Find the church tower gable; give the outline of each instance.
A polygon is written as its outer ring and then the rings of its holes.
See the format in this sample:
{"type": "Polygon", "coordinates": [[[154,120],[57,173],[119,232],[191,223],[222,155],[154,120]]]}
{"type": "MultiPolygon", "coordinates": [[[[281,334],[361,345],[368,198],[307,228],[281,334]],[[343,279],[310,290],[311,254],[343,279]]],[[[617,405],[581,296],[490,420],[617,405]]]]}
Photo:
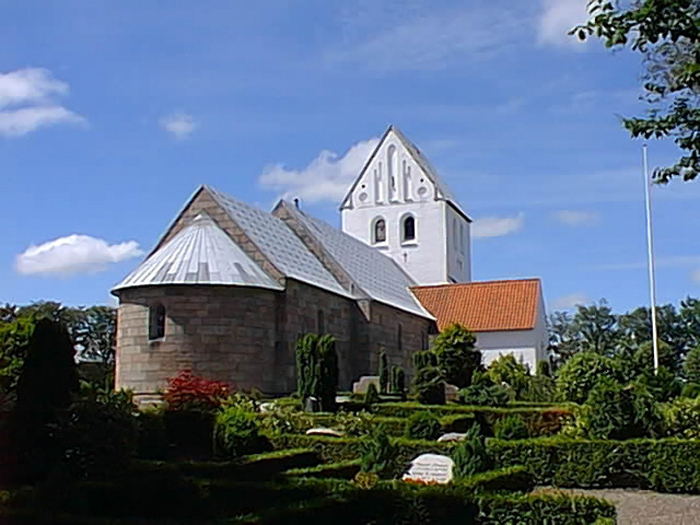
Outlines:
{"type": "Polygon", "coordinates": [[[385,132],[340,206],[343,231],[376,248],[392,258],[419,284],[435,284],[451,282],[468,282],[471,278],[470,243],[470,219],[459,205],[451,191],[420,151],[395,126],[390,126],[385,132]]]}
{"type": "Polygon", "coordinates": [[[419,202],[426,202],[445,198],[431,176],[424,168],[406,140],[396,128],[390,126],[385,133],[360,174],[343,201],[340,210],[347,209],[419,202]]]}

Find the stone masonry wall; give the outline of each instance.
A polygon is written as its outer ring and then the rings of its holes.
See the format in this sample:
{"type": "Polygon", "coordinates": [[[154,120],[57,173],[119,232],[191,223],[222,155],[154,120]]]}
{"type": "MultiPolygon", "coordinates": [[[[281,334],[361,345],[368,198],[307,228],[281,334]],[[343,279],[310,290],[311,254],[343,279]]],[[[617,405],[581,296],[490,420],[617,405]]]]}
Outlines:
{"type": "Polygon", "coordinates": [[[243,388],[256,387],[266,391],[275,391],[275,368],[276,312],[279,293],[259,289],[207,286],[173,286],[145,287],[122,291],[120,297],[117,342],[116,388],[126,387],[138,394],[152,394],[166,385],[166,379],[187,368],[209,379],[225,381],[243,388]],[[158,341],[148,341],[149,305],[161,302],[166,308],[165,338],[158,341]]]}
{"type": "Polygon", "coordinates": [[[378,372],[378,356],[382,347],[386,353],[390,366],[401,366],[406,374],[407,382],[412,376],[412,357],[414,353],[423,350],[428,341],[428,333],[434,329],[434,321],[416,316],[410,313],[376,302],[371,304],[371,322],[368,327],[369,351],[369,364],[372,375],[378,372]],[[399,345],[399,325],[401,333],[401,342],[399,345]]]}
{"type": "Polygon", "coordinates": [[[288,278],[285,296],[285,310],[283,316],[283,346],[285,350],[285,358],[289,364],[286,368],[289,374],[287,379],[288,391],[294,390],[296,385],[295,350],[296,342],[301,335],[311,332],[318,333],[319,310],[323,312],[323,332],[335,336],[339,365],[339,385],[341,389],[350,389],[353,380],[366,372],[366,366],[363,365],[361,348],[367,344],[360,337],[358,325],[365,320],[355,301],[288,278]]]}

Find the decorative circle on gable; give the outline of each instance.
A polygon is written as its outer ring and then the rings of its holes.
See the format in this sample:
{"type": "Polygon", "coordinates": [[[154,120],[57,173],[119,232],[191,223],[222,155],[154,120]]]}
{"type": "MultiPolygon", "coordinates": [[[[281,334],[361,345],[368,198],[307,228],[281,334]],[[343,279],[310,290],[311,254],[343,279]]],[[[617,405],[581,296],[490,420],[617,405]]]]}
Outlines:
{"type": "Polygon", "coordinates": [[[368,199],[368,194],[365,192],[361,192],[358,197],[360,201],[360,202],[365,203],[368,199]]]}

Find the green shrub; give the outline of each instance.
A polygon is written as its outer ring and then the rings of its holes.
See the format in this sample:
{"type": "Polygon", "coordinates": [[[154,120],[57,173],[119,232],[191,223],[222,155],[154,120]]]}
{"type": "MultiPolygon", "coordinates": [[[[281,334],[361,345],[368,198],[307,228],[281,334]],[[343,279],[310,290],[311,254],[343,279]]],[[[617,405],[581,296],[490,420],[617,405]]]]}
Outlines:
{"type": "Polygon", "coordinates": [[[213,452],[213,442],[212,438],[215,426],[215,414],[210,411],[191,410],[193,411],[179,410],[175,411],[165,410],[164,417],[168,447],[175,456],[203,458],[209,458],[213,452]]]}
{"type": "Polygon", "coordinates": [[[321,478],[346,479],[350,480],[360,471],[361,465],[361,460],[348,460],[340,462],[325,464],[305,468],[291,469],[281,474],[284,477],[302,477],[321,478]]]}
{"type": "Polygon", "coordinates": [[[476,349],[476,338],[469,330],[458,324],[454,324],[444,329],[435,339],[432,351],[434,352],[437,358],[437,365],[440,370],[443,379],[449,384],[453,384],[459,388],[470,386],[473,371],[480,369],[482,356],[480,351],[476,349]]]}
{"type": "Polygon", "coordinates": [[[389,367],[386,353],[382,350],[379,355],[379,370],[378,372],[380,388],[380,393],[384,394],[388,393],[389,381],[389,367]]]}
{"type": "Polygon", "coordinates": [[[380,425],[375,428],[370,437],[363,440],[361,460],[361,471],[365,473],[374,473],[380,476],[386,476],[395,470],[396,450],[394,446],[391,442],[383,427],[380,425]]]}
{"type": "Polygon", "coordinates": [[[61,413],[53,430],[57,445],[62,452],[61,463],[66,466],[73,477],[84,479],[118,475],[126,470],[136,450],[137,424],[135,416],[136,408],[132,401],[130,393],[122,390],[117,392],[105,391],[83,382],[80,393],[66,412],[61,413]]]}
{"type": "Polygon", "coordinates": [[[513,354],[505,354],[492,361],[487,370],[487,373],[492,382],[497,385],[505,384],[515,392],[516,397],[520,398],[527,386],[530,376],[528,368],[523,364],[517,361],[513,354]]]}
{"type": "Polygon", "coordinates": [[[464,440],[460,442],[454,449],[452,453],[452,458],[454,462],[454,476],[458,479],[465,478],[490,469],[491,463],[485,445],[485,440],[477,425],[474,425],[467,433],[464,440]]]}
{"type": "Polygon", "coordinates": [[[634,379],[634,383],[644,386],[657,402],[667,402],[674,398],[678,397],[681,393],[683,385],[680,379],[672,372],[664,366],[660,366],[656,372],[652,370],[646,370],[634,379]]]}
{"type": "Polygon", "coordinates": [[[216,417],[214,436],[215,450],[218,455],[228,457],[235,457],[262,452],[269,446],[266,440],[260,435],[257,421],[254,414],[237,407],[229,407],[220,411],[216,417]]]}
{"type": "Polygon", "coordinates": [[[370,434],[375,425],[374,416],[368,412],[362,411],[355,413],[340,411],[333,415],[328,423],[335,429],[351,436],[360,436],[370,434]]]}
{"type": "Polygon", "coordinates": [[[466,388],[462,389],[458,392],[458,400],[461,404],[468,405],[479,406],[502,407],[506,406],[511,399],[510,391],[505,386],[497,385],[484,386],[478,384],[474,384],[466,388]]]}
{"type": "MultiPolygon", "coordinates": [[[[645,372],[653,372],[654,367],[653,346],[651,341],[646,341],[640,345],[633,355],[633,362],[638,374],[645,372]]],[[[658,354],[658,361],[659,367],[663,367],[671,371],[676,371],[679,367],[678,356],[670,345],[659,339],[657,344],[658,354]]]]}
{"type": "Polygon", "coordinates": [[[509,415],[497,421],[494,426],[494,437],[498,439],[512,440],[521,439],[526,439],[528,437],[528,429],[523,419],[516,415],[509,415]]]}
{"type": "Polygon", "coordinates": [[[696,398],[700,396],[700,383],[686,383],[682,388],[681,397],[688,398],[696,398]]]}
{"type": "Polygon", "coordinates": [[[667,436],[688,439],[700,439],[700,399],[694,398],[678,398],[662,407],[662,413],[664,421],[664,427],[667,436]]]}
{"type": "Polygon", "coordinates": [[[550,366],[548,361],[544,360],[537,361],[536,370],[536,375],[538,376],[551,377],[551,371],[550,366]]]}
{"type": "Polygon", "coordinates": [[[414,379],[414,391],[417,399],[420,403],[428,405],[434,405],[445,404],[445,384],[440,371],[437,367],[428,366],[417,370],[414,379]]]}
{"type": "MultiPolygon", "coordinates": [[[[547,375],[539,374],[529,378],[526,386],[520,394],[521,400],[539,403],[552,403],[557,399],[555,381],[547,375]]],[[[541,361],[539,363],[545,363],[547,362],[541,361]]]]}
{"type": "Polygon", "coordinates": [[[689,351],[683,363],[683,372],[686,379],[692,383],[700,384],[700,346],[697,346],[689,351]]]}
{"type": "Polygon", "coordinates": [[[408,439],[435,440],[441,436],[443,432],[442,426],[438,418],[432,413],[428,411],[416,412],[409,417],[406,421],[404,435],[408,439]]]}
{"type": "Polygon", "coordinates": [[[303,412],[299,409],[295,407],[287,405],[278,406],[276,402],[273,410],[268,412],[264,412],[259,415],[259,427],[261,432],[268,435],[303,432],[311,428],[313,424],[313,420],[308,413],[303,412]]]}
{"type": "Polygon", "coordinates": [[[335,348],[335,339],[329,335],[307,334],[298,340],[296,349],[297,367],[297,385],[298,393],[302,400],[308,397],[314,397],[320,401],[322,411],[332,411],[335,406],[335,397],[338,380],[338,369],[337,354],[335,348]]]}
{"type": "Polygon", "coordinates": [[[488,440],[487,446],[490,456],[496,459],[498,467],[525,465],[535,477],[538,485],[548,485],[560,487],[597,488],[629,488],[681,493],[700,493],[700,462],[696,461],[700,454],[700,440],[659,439],[638,439],[622,441],[587,440],[567,440],[559,438],[538,438],[518,441],[488,440]]]}
{"type": "Polygon", "coordinates": [[[619,365],[615,360],[592,351],[585,351],[574,354],[558,371],[556,377],[557,390],[565,400],[581,404],[585,402],[598,381],[603,377],[617,379],[620,375],[619,365]]]}
{"type": "Polygon", "coordinates": [[[168,439],[167,435],[164,415],[163,411],[157,410],[144,410],[137,413],[136,417],[137,439],[136,449],[138,457],[142,459],[155,460],[162,460],[168,458],[168,439]]]}
{"type": "Polygon", "coordinates": [[[627,439],[653,436],[659,429],[660,417],[654,399],[643,386],[633,384],[626,387],[608,378],[601,378],[599,382],[591,392],[581,416],[581,423],[588,433],[590,437],[604,439],[627,439]]]}
{"type": "Polygon", "coordinates": [[[374,383],[370,382],[365,393],[364,400],[364,404],[369,407],[374,404],[379,402],[379,395],[376,387],[374,383]]]}
{"type": "Polygon", "coordinates": [[[392,369],[391,379],[392,387],[392,393],[397,394],[404,396],[406,387],[405,384],[405,375],[404,371],[401,367],[395,366],[392,369]]]}

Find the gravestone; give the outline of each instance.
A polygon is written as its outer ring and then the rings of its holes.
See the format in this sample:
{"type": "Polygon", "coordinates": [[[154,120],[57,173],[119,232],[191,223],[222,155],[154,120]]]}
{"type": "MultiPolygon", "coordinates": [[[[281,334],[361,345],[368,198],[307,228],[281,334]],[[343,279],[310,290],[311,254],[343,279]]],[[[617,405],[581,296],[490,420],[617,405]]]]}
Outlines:
{"type": "Polygon", "coordinates": [[[456,401],[458,393],[458,387],[454,385],[446,383],[444,389],[445,387],[445,400],[449,402],[450,401],[456,401]]]}
{"type": "Polygon", "coordinates": [[[379,376],[361,376],[358,382],[353,383],[353,394],[365,394],[369,386],[369,384],[373,383],[379,393],[380,389],[380,385],[379,376]]]}
{"type": "Polygon", "coordinates": [[[465,441],[467,433],[459,433],[451,432],[443,435],[438,438],[437,442],[454,442],[465,441]]]}
{"type": "Polygon", "coordinates": [[[313,396],[308,396],[304,401],[304,412],[320,412],[321,410],[320,402],[317,398],[313,396]]]}
{"type": "Polygon", "coordinates": [[[319,427],[317,428],[313,428],[306,431],[306,435],[326,436],[333,437],[343,437],[344,433],[330,428],[319,427]]]}
{"type": "Polygon", "coordinates": [[[453,474],[454,462],[450,457],[436,454],[423,454],[413,460],[407,473],[401,479],[408,481],[430,482],[444,484],[449,483],[453,478],[453,474]]]}

